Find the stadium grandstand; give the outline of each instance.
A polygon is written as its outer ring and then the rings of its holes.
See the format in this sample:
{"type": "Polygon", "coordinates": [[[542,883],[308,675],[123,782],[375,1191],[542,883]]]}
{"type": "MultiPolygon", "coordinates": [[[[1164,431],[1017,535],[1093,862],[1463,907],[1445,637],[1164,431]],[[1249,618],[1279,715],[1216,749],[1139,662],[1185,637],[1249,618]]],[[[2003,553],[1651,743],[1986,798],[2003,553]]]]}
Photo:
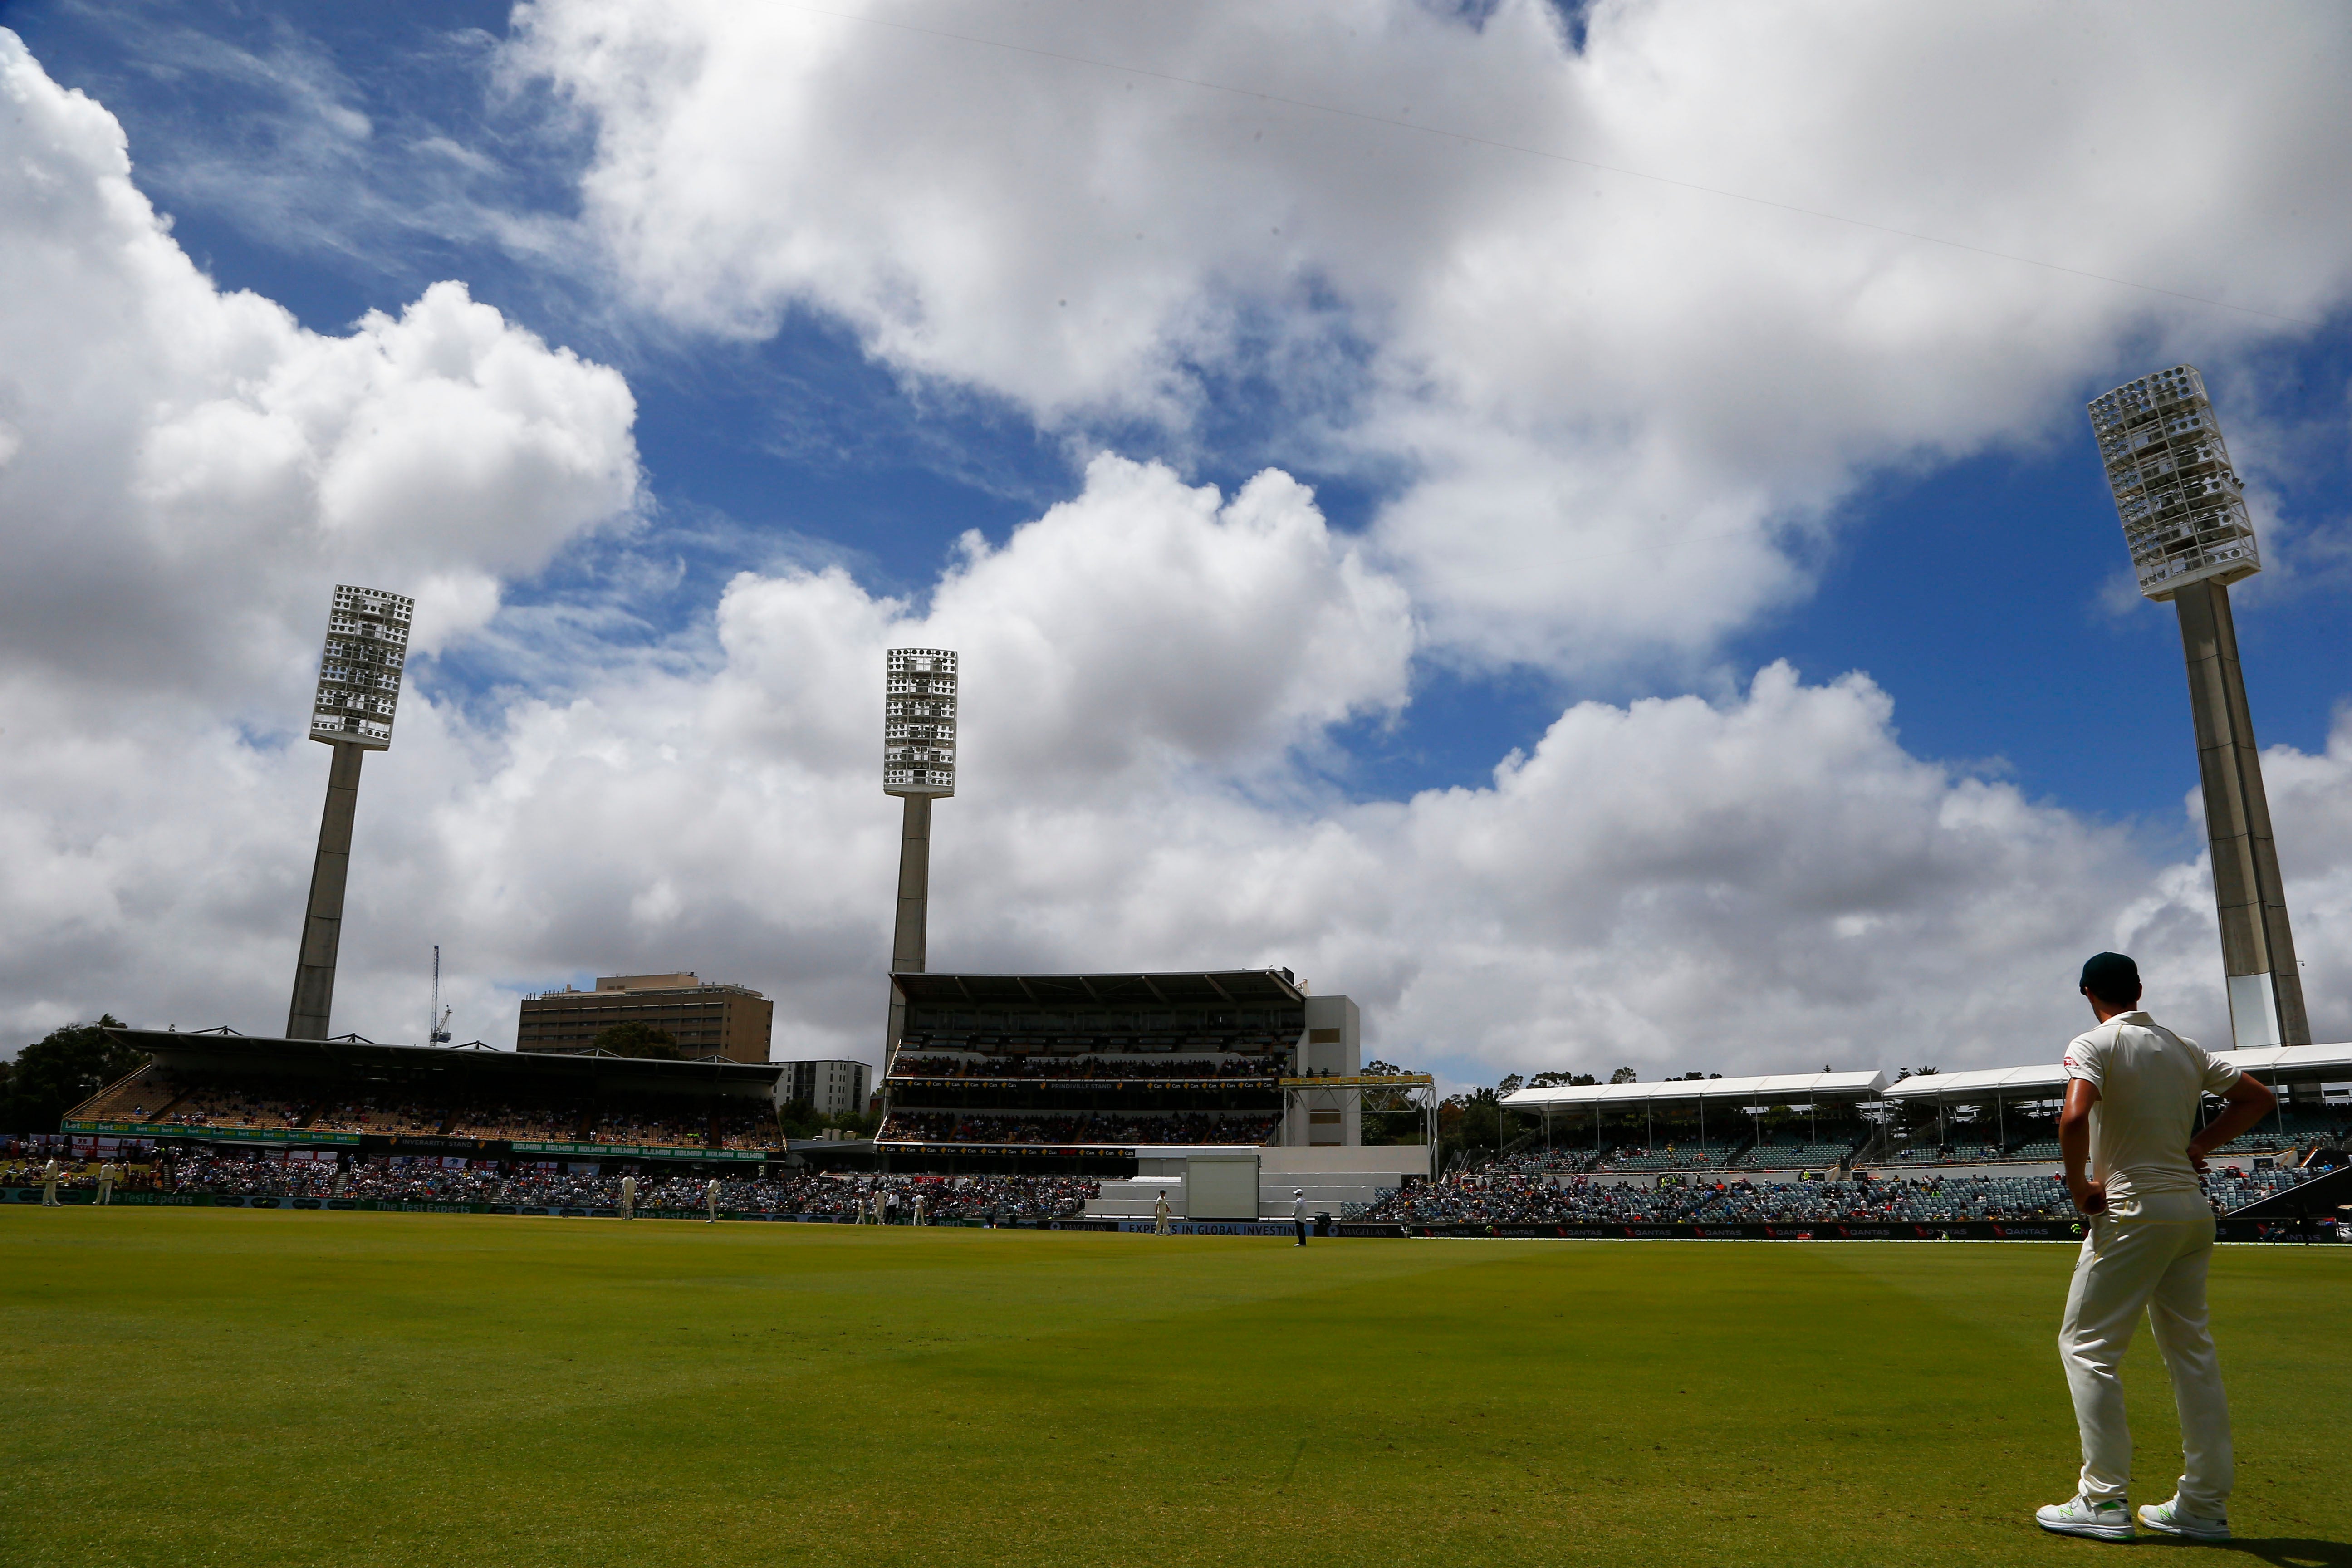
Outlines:
{"type": "MultiPolygon", "coordinates": [[[[2063,1184],[2055,1124],[2065,1073],[2055,1065],[1900,1077],[1859,1072],[1528,1088],[1503,1098],[1508,1110],[1538,1118],[1539,1129],[1482,1166],[1349,1206],[1347,1218],[1420,1226],[1670,1226],[2067,1221],[2075,1217],[2063,1184]]],[[[2267,1206],[2347,1163],[2352,1106],[2323,1097],[2322,1086],[2352,1078],[2352,1047],[2312,1046],[2217,1053],[2282,1092],[2273,1117],[2215,1152],[2204,1187],[2220,1215],[2267,1206]]]]}
{"type": "Polygon", "coordinates": [[[714,1059],[684,1061],[373,1044],[355,1037],[320,1041],[117,1028],[109,1034],[151,1057],[149,1063],[68,1111],[59,1130],[67,1135],[184,1146],[339,1151],[366,1156],[418,1155],[499,1160],[520,1156],[591,1163],[612,1160],[706,1163],[760,1161],[786,1154],[775,1099],[782,1067],[714,1059]]]}
{"type": "MultiPolygon", "coordinates": [[[[2056,1065],[1890,1078],[1879,1071],[1521,1088],[1503,1099],[1506,1108],[1538,1118],[1540,1130],[1501,1162],[1511,1173],[1654,1182],[1667,1176],[1761,1176],[1780,1182],[1863,1173],[1904,1174],[1929,1166],[1945,1174],[1969,1172],[1990,1177],[2043,1176],[2060,1170],[2055,1122],[2066,1076],[2056,1065]]],[[[2276,1114],[2218,1151],[2219,1157],[2272,1164],[2343,1147],[2352,1108],[2323,1099],[2321,1086],[2352,1077],[2352,1047],[2331,1045],[2251,1049],[2216,1055],[2282,1091],[2276,1114]]]]}
{"type": "Polygon", "coordinates": [[[1118,1170],[1145,1149],[1255,1148],[1281,1142],[1285,1080],[1305,1072],[1308,998],[1286,971],[1264,970],[1154,974],[1055,975],[900,973],[892,978],[907,1007],[900,1046],[881,1085],[886,1115],[876,1145],[901,1160],[950,1162],[961,1168],[1039,1160],[1118,1170]]]}
{"type": "Polygon", "coordinates": [[[1715,1173],[1736,1169],[1803,1173],[1847,1167],[1871,1145],[1876,1126],[1873,1117],[1890,1079],[1885,1072],[1853,1072],[1528,1087],[1504,1097],[1507,1109],[1539,1116],[1541,1152],[1550,1171],[1633,1177],[1675,1173],[1715,1173]]]}
{"type": "MultiPolygon", "coordinates": [[[[2056,1065],[1911,1076],[1853,1072],[1520,1088],[1503,1104],[1535,1131],[1483,1164],[1436,1179],[1425,1146],[1361,1147],[1357,1113],[1320,1106],[1388,1104],[1356,1086],[1405,1081],[1359,1078],[1354,1007],[1344,998],[1309,996],[1280,970],[1120,976],[895,976],[908,999],[907,1039],[885,1082],[885,1123],[871,1152],[894,1162],[860,1173],[818,1170],[779,1132],[780,1065],[658,1060],[112,1029],[150,1061],[70,1110],[56,1135],[0,1149],[0,1179],[13,1202],[48,1153],[67,1156],[67,1190],[88,1185],[100,1158],[127,1166],[122,1189],[240,1201],[458,1204],[515,1212],[607,1213],[623,1173],[637,1174],[648,1209],[700,1207],[705,1182],[720,1179],[724,1210],[753,1217],[855,1218],[877,1197],[925,1198],[928,1218],[1008,1223],[1133,1222],[1167,1196],[1181,1217],[1196,1159],[1262,1161],[1265,1213],[1286,1213],[1295,1184],[1339,1220],[1397,1228],[2057,1224],[2074,1219],[2060,1177],[2054,1117],[2064,1078],[2056,1065]]],[[[2320,1089],[2352,1078],[2352,1047],[2322,1045],[2221,1054],[2283,1092],[2276,1113],[2215,1152],[2205,1187],[2219,1214],[2265,1213],[2351,1180],[2352,1105],[2320,1089]]]]}

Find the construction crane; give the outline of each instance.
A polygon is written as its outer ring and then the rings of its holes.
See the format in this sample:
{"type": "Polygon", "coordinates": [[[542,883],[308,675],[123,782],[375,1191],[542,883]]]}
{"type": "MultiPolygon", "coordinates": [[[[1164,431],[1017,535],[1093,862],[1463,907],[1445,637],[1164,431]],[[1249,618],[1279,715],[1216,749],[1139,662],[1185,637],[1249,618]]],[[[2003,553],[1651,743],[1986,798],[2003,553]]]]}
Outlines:
{"type": "Polygon", "coordinates": [[[433,950],[433,978],[428,1044],[437,1045],[448,1043],[452,1037],[447,1026],[452,1010],[442,1004],[440,979],[440,947],[435,943],[433,950]]]}

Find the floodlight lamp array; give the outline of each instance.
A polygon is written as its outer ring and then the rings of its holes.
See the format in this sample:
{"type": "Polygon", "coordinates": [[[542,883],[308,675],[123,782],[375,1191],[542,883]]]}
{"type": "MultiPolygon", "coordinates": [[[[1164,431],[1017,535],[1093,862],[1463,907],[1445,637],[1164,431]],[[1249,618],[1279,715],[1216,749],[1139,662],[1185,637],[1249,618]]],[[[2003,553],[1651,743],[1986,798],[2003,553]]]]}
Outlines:
{"type": "Polygon", "coordinates": [[[2261,570],[2256,535],[2201,379],[2194,366],[2179,365],[2115,389],[2090,403],[2089,413],[2141,592],[2153,600],[2169,599],[2182,585],[2200,580],[2236,581],[2261,570]]]}
{"type": "Polygon", "coordinates": [[[954,793],[956,751],[957,654],[950,649],[896,648],[887,655],[884,751],[884,791],[888,795],[949,796],[954,793]]]}
{"type": "Polygon", "coordinates": [[[324,742],[353,744],[369,749],[387,749],[396,710],[414,605],[412,598],[383,591],[339,584],[334,592],[310,731],[311,739],[324,742]]]}

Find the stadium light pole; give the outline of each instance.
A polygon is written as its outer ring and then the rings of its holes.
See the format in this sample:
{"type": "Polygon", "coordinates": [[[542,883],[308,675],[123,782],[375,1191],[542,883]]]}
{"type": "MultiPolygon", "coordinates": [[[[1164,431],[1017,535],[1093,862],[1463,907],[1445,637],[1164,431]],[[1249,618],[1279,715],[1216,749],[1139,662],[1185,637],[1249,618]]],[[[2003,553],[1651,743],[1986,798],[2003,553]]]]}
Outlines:
{"type": "MultiPolygon", "coordinates": [[[[924,972],[927,959],[928,889],[932,803],[954,795],[959,658],[953,650],[895,647],[886,655],[884,793],[903,798],[902,837],[891,963],[891,974],[924,972]]],[[[882,1077],[886,1084],[905,1028],[906,1003],[894,979],[891,985],[882,1077]]]]}
{"type": "Polygon", "coordinates": [[[332,748],[330,773],[285,1036],[295,1040],[328,1038],[358,785],[365,752],[388,748],[399,695],[414,601],[385,591],[340,584],[334,590],[309,737],[332,748]]]}
{"type": "Polygon", "coordinates": [[[2310,1043],[2309,1026],[2234,631],[2228,584],[2261,570],[2256,536],[2200,375],[2185,363],[2137,380],[2091,401],[2089,414],[2142,593],[2151,600],[2174,602],[2184,646],[2234,1046],[2240,1048],[2310,1043]]]}

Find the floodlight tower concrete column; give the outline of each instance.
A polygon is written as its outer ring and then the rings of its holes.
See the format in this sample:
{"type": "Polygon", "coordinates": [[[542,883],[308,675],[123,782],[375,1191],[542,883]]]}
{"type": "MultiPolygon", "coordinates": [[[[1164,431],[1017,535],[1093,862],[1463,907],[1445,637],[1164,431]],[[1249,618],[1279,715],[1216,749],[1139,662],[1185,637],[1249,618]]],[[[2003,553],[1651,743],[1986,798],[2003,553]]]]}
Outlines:
{"type": "Polygon", "coordinates": [[[298,1039],[328,1038],[358,787],[364,753],[388,748],[400,688],[414,600],[379,590],[338,584],[334,592],[310,733],[311,739],[331,746],[330,775],[285,1036],[298,1039]]]}
{"type": "Polygon", "coordinates": [[[2089,404],[2090,415],[2141,590],[2148,599],[2174,602],[2183,640],[2235,1047],[2310,1044],[2309,1026],[2236,641],[2228,585],[2261,570],[2256,536],[2201,378],[2192,366],[2179,365],[2116,388],[2089,404]]]}
{"type": "MultiPolygon", "coordinates": [[[[957,654],[950,649],[898,648],[887,652],[886,674],[884,791],[903,798],[903,824],[891,973],[921,973],[926,967],[929,847],[933,801],[954,795],[958,679],[957,654]]],[[[895,979],[891,989],[884,1065],[886,1079],[903,1033],[906,1005],[895,979]]]]}

